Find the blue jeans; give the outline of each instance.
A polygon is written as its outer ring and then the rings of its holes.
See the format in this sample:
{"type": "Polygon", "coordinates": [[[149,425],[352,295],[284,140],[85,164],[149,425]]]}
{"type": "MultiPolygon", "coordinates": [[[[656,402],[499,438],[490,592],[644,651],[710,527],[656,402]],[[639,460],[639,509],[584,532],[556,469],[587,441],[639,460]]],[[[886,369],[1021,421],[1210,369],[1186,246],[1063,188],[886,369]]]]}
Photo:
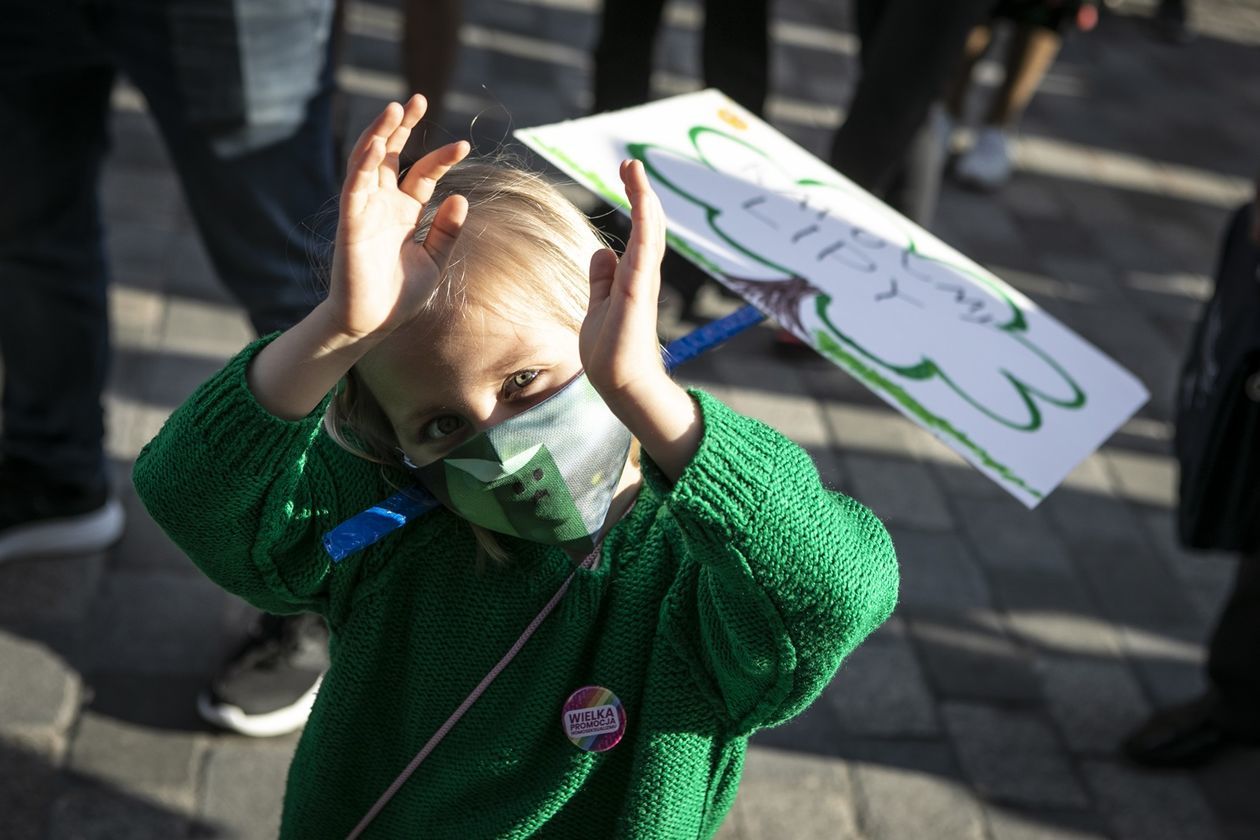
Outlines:
{"type": "Polygon", "coordinates": [[[253,0],[249,14],[237,15],[248,0],[22,0],[6,8],[0,30],[0,354],[4,368],[0,457],[24,462],[62,481],[96,483],[104,477],[102,395],[110,358],[106,296],[107,270],[98,192],[101,165],[107,151],[110,96],[116,73],[122,71],[145,96],[182,183],[189,206],[218,275],[247,312],[259,334],[285,328],[307,313],[319,296],[311,246],[327,246],[335,225],[335,173],[331,129],[330,0],[253,0]]]}

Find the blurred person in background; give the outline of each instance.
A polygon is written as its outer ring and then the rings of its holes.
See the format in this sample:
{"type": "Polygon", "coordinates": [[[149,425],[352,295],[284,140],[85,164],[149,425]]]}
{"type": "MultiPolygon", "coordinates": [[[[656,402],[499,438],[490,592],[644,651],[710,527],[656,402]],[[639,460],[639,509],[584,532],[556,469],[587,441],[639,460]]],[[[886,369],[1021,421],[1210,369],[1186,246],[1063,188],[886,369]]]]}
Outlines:
{"type": "Polygon", "coordinates": [[[1170,42],[1176,44],[1186,44],[1193,40],[1194,34],[1188,25],[1189,19],[1189,0],[1160,0],[1155,17],[1155,23],[1161,36],[1170,42]]]}
{"type": "Polygon", "coordinates": [[[1091,0],[1001,0],[993,8],[988,22],[973,29],[966,39],[963,65],[947,96],[950,117],[955,124],[963,122],[974,69],[993,44],[997,26],[1008,21],[1013,29],[1003,57],[1004,73],[1002,81],[992,97],[974,143],[956,162],[952,173],[964,185],[984,190],[997,189],[1009,180],[1013,166],[1010,138],[1021,117],[1061,49],[1064,31],[1074,27],[1087,32],[1097,25],[1098,9],[1091,0]]]}
{"type": "Polygon", "coordinates": [[[931,0],[854,0],[855,24],[861,47],[859,58],[861,74],[845,119],[834,137],[828,160],[834,168],[918,224],[929,228],[935,211],[945,156],[944,125],[938,102],[961,57],[964,41],[974,25],[981,21],[992,5],[992,0],[954,0],[948,3],[931,0]]]}
{"type": "MultiPolygon", "coordinates": [[[[770,0],[719,0],[715,3],[704,3],[704,24],[701,36],[701,69],[706,87],[715,87],[759,117],[763,115],[770,86],[770,0]]],[[[666,0],[605,0],[595,50],[592,111],[598,113],[641,105],[651,99],[651,63],[666,0]]],[[[661,277],[680,296],[680,318],[689,321],[696,321],[696,295],[709,277],[671,247],[665,254],[661,277]]],[[[625,225],[619,214],[609,212],[598,222],[613,239],[625,239],[625,225]]]]}
{"type": "MultiPolygon", "coordinates": [[[[247,313],[259,335],[285,329],[305,315],[315,303],[317,283],[308,251],[318,232],[304,225],[326,208],[336,192],[330,110],[332,80],[329,55],[333,0],[214,0],[146,4],[96,0],[25,0],[6,5],[0,37],[0,181],[6,192],[0,207],[0,359],[4,370],[0,443],[0,558],[96,552],[111,546],[123,532],[123,513],[107,475],[102,394],[111,361],[106,289],[108,278],[99,190],[102,165],[108,151],[111,93],[120,72],[143,94],[180,178],[187,201],[216,272],[247,313]]],[[[252,736],[277,734],[300,727],[326,661],[326,630],[319,620],[267,618],[202,698],[201,712],[212,721],[252,736]]]]}
{"type": "Polygon", "coordinates": [[[1158,711],[1124,740],[1122,752],[1135,763],[1156,767],[1186,767],[1208,762],[1232,746],[1260,747],[1260,177],[1255,201],[1237,210],[1228,226],[1217,269],[1215,291],[1201,318],[1182,373],[1177,412],[1176,452],[1180,466],[1178,529],[1181,542],[1188,548],[1226,550],[1242,553],[1234,580],[1209,643],[1206,693],[1186,703],[1158,711]]]}
{"type": "MultiPolygon", "coordinates": [[[[769,88],[769,0],[720,0],[704,3],[704,21],[701,36],[701,67],[705,86],[717,88],[752,113],[762,117],[769,88]]],[[[604,0],[593,61],[593,113],[600,113],[646,103],[650,100],[653,54],[666,0],[604,0]]],[[[670,248],[663,261],[662,278],[681,297],[681,319],[696,321],[694,306],[699,289],[709,280],[705,273],[670,248]]],[[[598,222],[614,240],[624,240],[626,230],[619,214],[610,212],[598,222]]]]}
{"type": "MultiPolygon", "coordinates": [[[[769,0],[720,0],[716,2],[704,2],[704,20],[701,38],[701,69],[705,86],[718,88],[752,113],[762,116],[769,87],[769,0]]],[[[604,0],[594,58],[593,112],[597,113],[643,104],[649,100],[653,53],[665,0],[604,0]]]]}
{"type": "Polygon", "coordinates": [[[428,105],[424,129],[413,136],[403,154],[404,165],[449,142],[452,138],[450,131],[444,131],[445,99],[458,59],[463,0],[404,0],[402,51],[403,76],[409,93],[424,91],[428,105]]]}

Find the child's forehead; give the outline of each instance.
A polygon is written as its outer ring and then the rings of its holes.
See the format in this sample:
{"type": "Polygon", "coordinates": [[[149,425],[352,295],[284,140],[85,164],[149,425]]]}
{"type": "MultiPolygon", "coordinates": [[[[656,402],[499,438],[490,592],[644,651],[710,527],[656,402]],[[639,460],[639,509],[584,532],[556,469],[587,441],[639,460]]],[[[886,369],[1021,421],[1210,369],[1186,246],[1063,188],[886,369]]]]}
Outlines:
{"type": "Polygon", "coordinates": [[[480,370],[497,374],[517,363],[526,364],[535,356],[557,361],[570,354],[577,358],[577,335],[570,325],[563,323],[556,317],[537,312],[524,313],[525,317],[518,318],[495,307],[470,306],[457,313],[426,313],[398,330],[365,356],[359,365],[372,378],[404,376],[408,378],[428,374],[444,378],[475,376],[480,370]]]}

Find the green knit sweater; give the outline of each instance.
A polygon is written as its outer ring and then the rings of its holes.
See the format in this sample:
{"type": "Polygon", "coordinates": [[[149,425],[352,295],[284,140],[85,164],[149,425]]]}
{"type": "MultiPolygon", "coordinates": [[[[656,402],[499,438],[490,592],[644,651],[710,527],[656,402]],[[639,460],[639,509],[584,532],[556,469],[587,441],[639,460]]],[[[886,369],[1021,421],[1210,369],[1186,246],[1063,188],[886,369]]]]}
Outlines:
{"type": "MultiPolygon", "coordinates": [[[[568,593],[535,635],[378,816],[364,836],[375,838],[705,838],[715,833],[735,797],[749,734],[792,718],[818,696],[847,654],[891,613],[897,597],[897,567],[888,533],[865,506],[823,488],[807,454],[767,426],[733,412],[703,392],[693,392],[703,414],[704,432],[698,453],[673,486],[649,461],[637,504],[606,537],[597,566],[579,570],[568,593]],[[622,742],[604,753],[582,752],[565,736],[560,709],[575,688],[605,686],[621,699],[628,721],[622,742]]],[[[343,838],[417,751],[513,643],[574,566],[560,550],[503,538],[511,563],[477,562],[474,537],[464,521],[442,509],[335,565],[321,549],[321,534],[392,492],[379,467],[345,453],[321,431],[319,412],[294,423],[274,418],[258,405],[245,383],[245,369],[261,341],[243,351],[177,410],[135,463],[134,484],[151,514],[209,577],[261,609],[283,614],[309,610],[325,615],[332,631],[331,664],[289,771],[281,838],[343,838]]]]}

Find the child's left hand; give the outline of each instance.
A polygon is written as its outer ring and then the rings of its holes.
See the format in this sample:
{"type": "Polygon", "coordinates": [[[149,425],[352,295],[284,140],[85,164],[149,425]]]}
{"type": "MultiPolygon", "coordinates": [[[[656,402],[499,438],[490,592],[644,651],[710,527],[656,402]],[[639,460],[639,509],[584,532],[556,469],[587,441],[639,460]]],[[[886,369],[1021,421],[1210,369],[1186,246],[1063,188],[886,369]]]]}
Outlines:
{"type": "Polygon", "coordinates": [[[612,250],[602,249],[593,255],[590,267],[590,302],[579,336],[580,356],[588,379],[666,475],[676,480],[697,449],[701,428],[698,410],[691,397],[670,378],[663,364],[657,332],[657,317],[661,264],[665,247],[665,217],[659,199],[650,187],[642,162],[635,160],[622,162],[620,172],[631,207],[631,236],[620,261],[612,250]]]}
{"type": "Polygon", "coordinates": [[[590,299],[587,313],[580,332],[580,356],[588,378],[610,406],[619,397],[629,394],[646,381],[656,379],[664,374],[656,328],[661,266],[665,245],[665,223],[660,201],[649,185],[642,162],[623,161],[619,170],[631,205],[631,236],[621,260],[611,249],[602,249],[593,255],[590,266],[590,299]]]}

